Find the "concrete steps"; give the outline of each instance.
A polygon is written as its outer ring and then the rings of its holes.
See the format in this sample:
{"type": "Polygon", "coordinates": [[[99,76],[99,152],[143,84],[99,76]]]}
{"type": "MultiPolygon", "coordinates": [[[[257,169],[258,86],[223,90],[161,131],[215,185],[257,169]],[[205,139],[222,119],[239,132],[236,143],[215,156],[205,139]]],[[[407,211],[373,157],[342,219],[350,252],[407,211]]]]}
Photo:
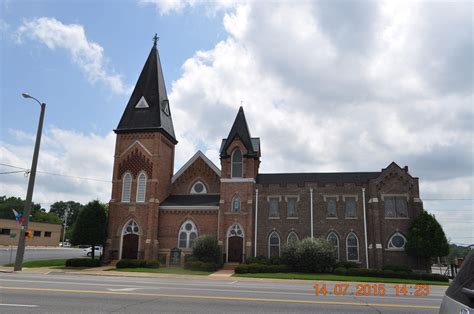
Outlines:
{"type": "Polygon", "coordinates": [[[225,263],[222,269],[225,270],[233,270],[231,271],[235,270],[236,267],[239,266],[239,263],[225,263]]]}

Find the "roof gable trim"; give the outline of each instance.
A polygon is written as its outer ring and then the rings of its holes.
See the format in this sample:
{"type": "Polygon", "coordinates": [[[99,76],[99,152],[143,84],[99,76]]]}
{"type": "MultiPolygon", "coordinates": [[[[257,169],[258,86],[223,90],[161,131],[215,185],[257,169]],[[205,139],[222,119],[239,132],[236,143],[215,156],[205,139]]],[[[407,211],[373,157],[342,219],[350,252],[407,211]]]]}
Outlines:
{"type": "Polygon", "coordinates": [[[220,178],[221,176],[221,172],[213,162],[208,158],[199,150],[196,154],[189,159],[176,173],[172,178],[171,182],[174,183],[191,165],[199,158],[201,158],[220,178]]]}

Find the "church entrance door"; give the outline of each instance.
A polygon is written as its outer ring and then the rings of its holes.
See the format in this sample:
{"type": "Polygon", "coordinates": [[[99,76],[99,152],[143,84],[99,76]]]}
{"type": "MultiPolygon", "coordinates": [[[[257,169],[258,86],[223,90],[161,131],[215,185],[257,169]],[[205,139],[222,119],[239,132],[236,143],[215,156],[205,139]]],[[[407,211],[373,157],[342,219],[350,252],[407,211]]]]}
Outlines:
{"type": "Polygon", "coordinates": [[[234,237],[229,237],[228,242],[228,261],[231,262],[242,262],[243,246],[243,238],[238,236],[232,236],[234,237]]]}
{"type": "Polygon", "coordinates": [[[137,259],[138,257],[138,252],[139,236],[136,234],[127,234],[123,236],[122,257],[122,259],[137,259]]]}

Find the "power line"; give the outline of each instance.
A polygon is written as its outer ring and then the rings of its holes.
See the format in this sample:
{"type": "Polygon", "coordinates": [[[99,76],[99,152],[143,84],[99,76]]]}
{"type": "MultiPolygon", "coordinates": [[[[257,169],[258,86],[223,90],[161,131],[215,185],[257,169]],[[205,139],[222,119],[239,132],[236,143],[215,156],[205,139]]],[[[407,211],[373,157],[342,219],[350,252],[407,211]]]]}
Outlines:
{"type": "Polygon", "coordinates": [[[23,170],[19,170],[21,171],[16,171],[4,172],[0,172],[0,174],[7,174],[18,173],[22,173],[26,172],[23,170]]]}
{"type": "MultiPolygon", "coordinates": [[[[73,178],[78,179],[94,181],[111,183],[113,181],[93,178],[84,177],[68,175],[55,173],[43,171],[37,171],[37,173],[39,173],[56,176],[73,178]]],[[[0,163],[1,166],[3,166],[20,169],[24,170],[22,171],[17,171],[16,173],[23,172],[27,172],[27,174],[29,173],[29,169],[24,168],[16,166],[0,163]]],[[[14,173],[16,172],[8,172],[10,173],[14,173]]],[[[0,173],[0,174],[4,174],[2,173],[0,173]]]]}

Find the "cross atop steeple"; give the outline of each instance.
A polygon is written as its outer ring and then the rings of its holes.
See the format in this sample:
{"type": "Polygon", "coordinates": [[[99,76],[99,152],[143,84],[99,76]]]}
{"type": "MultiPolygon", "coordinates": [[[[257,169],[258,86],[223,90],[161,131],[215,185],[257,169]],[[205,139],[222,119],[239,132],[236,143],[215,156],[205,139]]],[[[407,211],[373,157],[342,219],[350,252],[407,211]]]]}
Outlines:
{"type": "Polygon", "coordinates": [[[159,36],[158,38],[157,34],[156,32],[153,38],[155,48],[157,45],[158,40],[159,42],[159,36]]]}

